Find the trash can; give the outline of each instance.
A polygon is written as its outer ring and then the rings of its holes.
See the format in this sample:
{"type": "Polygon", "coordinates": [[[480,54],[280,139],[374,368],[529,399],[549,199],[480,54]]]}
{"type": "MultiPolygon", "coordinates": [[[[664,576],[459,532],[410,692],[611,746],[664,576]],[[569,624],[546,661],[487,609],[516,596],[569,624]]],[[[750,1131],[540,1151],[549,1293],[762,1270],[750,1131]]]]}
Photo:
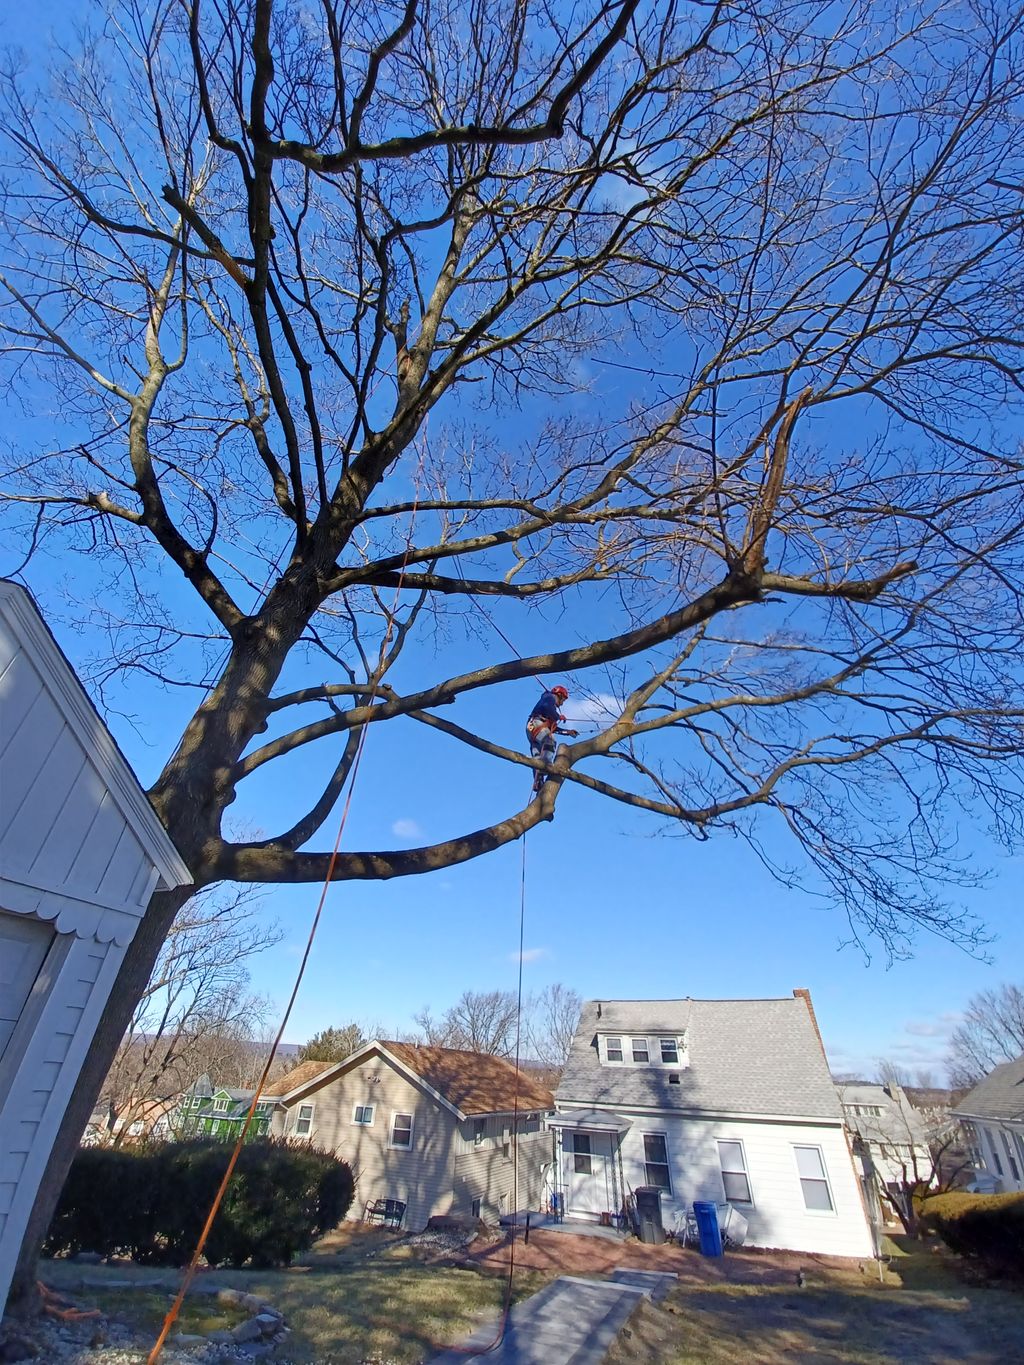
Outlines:
{"type": "Polygon", "coordinates": [[[660,1207],[660,1188],[649,1186],[635,1188],[634,1192],[639,1236],[642,1242],[650,1244],[662,1244],[665,1240],[665,1236],[660,1207]]]}
{"type": "Polygon", "coordinates": [[[563,1192],[553,1192],[551,1198],[551,1214],[554,1222],[562,1222],[564,1218],[564,1203],[565,1197],[563,1192]]]}
{"type": "Polygon", "coordinates": [[[701,1254],[710,1257],[717,1257],[723,1254],[722,1242],[718,1219],[717,1207],[715,1203],[710,1201],[694,1201],[693,1208],[697,1223],[701,1254]]]}

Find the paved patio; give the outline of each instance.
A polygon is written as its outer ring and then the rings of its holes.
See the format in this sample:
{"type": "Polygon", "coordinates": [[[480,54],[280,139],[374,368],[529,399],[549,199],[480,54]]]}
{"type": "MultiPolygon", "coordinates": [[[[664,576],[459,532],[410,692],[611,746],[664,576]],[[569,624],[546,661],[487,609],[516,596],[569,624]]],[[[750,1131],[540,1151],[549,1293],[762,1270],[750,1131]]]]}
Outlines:
{"type": "Polygon", "coordinates": [[[628,1234],[622,1230],[581,1219],[566,1218],[561,1220],[556,1220],[548,1213],[529,1212],[506,1216],[500,1219],[501,1225],[507,1227],[514,1224],[518,1228],[525,1228],[528,1216],[531,1236],[536,1231],[558,1233],[599,1238],[621,1244],[626,1240],[628,1234]]]}

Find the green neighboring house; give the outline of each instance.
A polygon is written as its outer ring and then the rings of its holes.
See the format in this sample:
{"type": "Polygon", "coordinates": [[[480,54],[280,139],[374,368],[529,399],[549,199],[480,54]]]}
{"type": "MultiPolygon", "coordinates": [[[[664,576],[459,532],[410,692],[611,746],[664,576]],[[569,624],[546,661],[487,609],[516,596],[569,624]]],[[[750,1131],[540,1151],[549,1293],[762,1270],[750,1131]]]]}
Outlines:
{"type": "MultiPolygon", "coordinates": [[[[195,1137],[212,1137],[224,1141],[235,1141],[241,1131],[253,1099],[254,1091],[230,1088],[214,1088],[209,1076],[204,1075],[183,1095],[177,1109],[169,1118],[174,1137],[180,1140],[195,1137]]],[[[257,1104],[253,1122],[247,1135],[247,1142],[269,1134],[274,1098],[268,1097],[257,1104]]]]}

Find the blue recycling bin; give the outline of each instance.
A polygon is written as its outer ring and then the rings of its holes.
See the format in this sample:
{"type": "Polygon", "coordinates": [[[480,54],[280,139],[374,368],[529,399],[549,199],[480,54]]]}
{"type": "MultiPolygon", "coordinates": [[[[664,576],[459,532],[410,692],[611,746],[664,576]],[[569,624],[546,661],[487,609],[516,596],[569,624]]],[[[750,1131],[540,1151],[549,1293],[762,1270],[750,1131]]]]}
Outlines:
{"type": "Polygon", "coordinates": [[[720,1257],[723,1253],[721,1234],[716,1203],[709,1201],[694,1201],[693,1208],[697,1223],[701,1253],[708,1257],[720,1257]]]}
{"type": "Polygon", "coordinates": [[[562,1222],[564,1218],[565,1200],[564,1192],[553,1192],[551,1198],[550,1204],[553,1221],[558,1222],[562,1222]]]}

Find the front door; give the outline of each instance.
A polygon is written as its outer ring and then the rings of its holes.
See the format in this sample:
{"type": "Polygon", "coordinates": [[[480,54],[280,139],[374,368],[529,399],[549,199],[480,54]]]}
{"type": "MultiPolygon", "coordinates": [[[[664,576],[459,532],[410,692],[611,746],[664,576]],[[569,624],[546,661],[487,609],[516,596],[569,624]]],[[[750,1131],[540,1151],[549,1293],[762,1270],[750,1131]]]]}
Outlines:
{"type": "Polygon", "coordinates": [[[608,1134],[592,1132],[565,1132],[563,1140],[563,1182],[566,1192],[567,1213],[597,1214],[613,1210],[611,1139],[608,1134]]]}

